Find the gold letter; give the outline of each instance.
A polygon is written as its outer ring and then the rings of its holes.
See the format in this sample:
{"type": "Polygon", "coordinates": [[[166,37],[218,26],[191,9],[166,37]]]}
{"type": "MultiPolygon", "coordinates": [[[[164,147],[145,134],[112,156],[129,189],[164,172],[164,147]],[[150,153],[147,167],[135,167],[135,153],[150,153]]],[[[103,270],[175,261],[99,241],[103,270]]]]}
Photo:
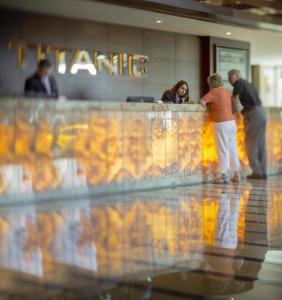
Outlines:
{"type": "Polygon", "coordinates": [[[124,61],[124,57],[125,57],[123,53],[119,53],[118,56],[118,74],[119,76],[123,76],[124,61]]]}
{"type": "Polygon", "coordinates": [[[86,70],[92,75],[96,75],[97,73],[96,67],[94,65],[92,61],[88,52],[84,50],[77,50],[72,60],[70,67],[70,71],[72,74],[76,74],[79,70],[86,70]]]}
{"type": "Polygon", "coordinates": [[[133,56],[134,70],[135,76],[139,78],[144,77],[148,72],[148,70],[146,66],[145,66],[149,61],[149,60],[148,56],[142,55],[135,55],[133,56]]]}
{"type": "Polygon", "coordinates": [[[59,49],[56,49],[55,54],[55,60],[57,72],[61,74],[65,74],[66,70],[66,51],[63,51],[59,49]]]}
{"type": "Polygon", "coordinates": [[[26,49],[24,45],[23,44],[19,44],[12,40],[9,40],[8,45],[8,49],[16,49],[17,51],[17,67],[22,69],[24,60],[25,55],[25,51],[26,49]]]}
{"type": "Polygon", "coordinates": [[[118,64],[117,63],[117,56],[116,56],[112,53],[110,53],[108,59],[107,56],[101,53],[97,56],[97,57],[99,68],[99,69],[103,68],[107,73],[109,75],[113,75],[116,73],[117,73],[118,64]]]}
{"type": "Polygon", "coordinates": [[[97,51],[95,51],[94,54],[94,63],[98,72],[103,68],[107,73],[109,75],[116,75],[123,76],[124,72],[124,63],[126,63],[126,55],[122,53],[114,54],[116,53],[109,53],[108,57],[104,54],[97,51]]]}
{"type": "Polygon", "coordinates": [[[38,62],[43,59],[45,59],[47,55],[51,53],[52,49],[52,47],[50,46],[43,46],[40,44],[38,44],[37,49],[37,62],[38,62]]]}
{"type": "Polygon", "coordinates": [[[133,77],[134,77],[133,66],[133,56],[132,54],[128,54],[127,59],[127,66],[128,66],[127,68],[128,72],[128,76],[133,77]]]}

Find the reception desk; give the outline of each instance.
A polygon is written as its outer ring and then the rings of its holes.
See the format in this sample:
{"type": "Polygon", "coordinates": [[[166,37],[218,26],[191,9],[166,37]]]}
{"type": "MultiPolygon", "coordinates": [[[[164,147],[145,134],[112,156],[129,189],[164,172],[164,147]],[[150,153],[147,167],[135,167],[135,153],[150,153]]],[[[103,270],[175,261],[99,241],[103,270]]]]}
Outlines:
{"type": "MultiPolygon", "coordinates": [[[[145,104],[136,103],[67,101],[62,102],[5,98],[0,100],[0,201],[4,203],[39,200],[63,197],[69,198],[166,187],[199,183],[210,180],[217,167],[217,159],[215,149],[212,124],[208,112],[201,105],[145,104]]],[[[282,169],[282,108],[268,108],[267,144],[268,150],[268,174],[278,174],[282,169]]],[[[244,134],[242,117],[238,121],[238,149],[243,172],[248,172],[248,163],[244,147],[244,134]]]]}

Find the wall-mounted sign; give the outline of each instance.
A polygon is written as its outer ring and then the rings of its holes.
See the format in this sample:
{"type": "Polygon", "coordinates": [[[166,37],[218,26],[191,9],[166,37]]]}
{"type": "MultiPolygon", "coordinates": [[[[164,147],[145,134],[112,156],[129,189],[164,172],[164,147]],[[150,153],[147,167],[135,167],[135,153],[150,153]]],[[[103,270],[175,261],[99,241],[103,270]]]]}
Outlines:
{"type": "Polygon", "coordinates": [[[224,83],[226,87],[230,87],[228,81],[228,72],[233,69],[238,69],[241,73],[242,77],[248,79],[248,50],[222,47],[216,47],[216,72],[220,74],[222,76],[224,83]]]}
{"type": "Polygon", "coordinates": [[[17,51],[17,68],[23,68],[27,51],[32,50],[36,50],[37,56],[37,61],[54,55],[56,70],[59,74],[64,74],[69,71],[72,74],[76,74],[80,71],[88,72],[90,75],[94,76],[100,74],[106,74],[116,76],[126,76],[138,78],[141,78],[147,75],[148,71],[147,67],[149,60],[148,56],[144,55],[123,53],[117,53],[111,52],[106,54],[96,50],[90,51],[82,49],[67,49],[63,47],[59,47],[48,45],[25,43],[21,43],[11,39],[8,43],[8,49],[17,51]],[[72,56],[71,62],[67,66],[67,55],[71,54],[72,56]]]}

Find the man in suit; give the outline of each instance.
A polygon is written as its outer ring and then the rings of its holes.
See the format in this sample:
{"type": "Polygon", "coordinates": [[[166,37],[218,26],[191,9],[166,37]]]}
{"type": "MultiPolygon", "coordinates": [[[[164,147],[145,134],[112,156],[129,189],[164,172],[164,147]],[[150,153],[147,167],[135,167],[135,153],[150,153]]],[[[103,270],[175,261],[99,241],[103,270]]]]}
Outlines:
{"type": "Polygon", "coordinates": [[[25,83],[24,92],[25,96],[32,97],[56,98],[58,98],[58,91],[56,82],[52,74],[53,69],[50,61],[46,59],[42,59],[38,64],[37,70],[35,74],[34,74],[30,77],[26,79],[25,83]]]}

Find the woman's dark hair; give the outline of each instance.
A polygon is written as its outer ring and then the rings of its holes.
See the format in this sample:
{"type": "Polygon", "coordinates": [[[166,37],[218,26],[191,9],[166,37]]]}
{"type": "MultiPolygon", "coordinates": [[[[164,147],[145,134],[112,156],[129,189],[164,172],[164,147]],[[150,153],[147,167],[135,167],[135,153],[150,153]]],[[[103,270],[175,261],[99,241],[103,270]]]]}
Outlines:
{"type": "Polygon", "coordinates": [[[174,94],[177,94],[178,89],[183,85],[186,85],[187,87],[187,91],[185,95],[184,96],[184,100],[185,98],[184,102],[188,101],[189,99],[189,87],[187,82],[183,80],[181,80],[175,84],[171,90],[174,94]]]}
{"type": "Polygon", "coordinates": [[[173,92],[169,89],[170,90],[166,90],[163,94],[161,98],[162,101],[165,102],[172,102],[174,97],[173,92]]]}

